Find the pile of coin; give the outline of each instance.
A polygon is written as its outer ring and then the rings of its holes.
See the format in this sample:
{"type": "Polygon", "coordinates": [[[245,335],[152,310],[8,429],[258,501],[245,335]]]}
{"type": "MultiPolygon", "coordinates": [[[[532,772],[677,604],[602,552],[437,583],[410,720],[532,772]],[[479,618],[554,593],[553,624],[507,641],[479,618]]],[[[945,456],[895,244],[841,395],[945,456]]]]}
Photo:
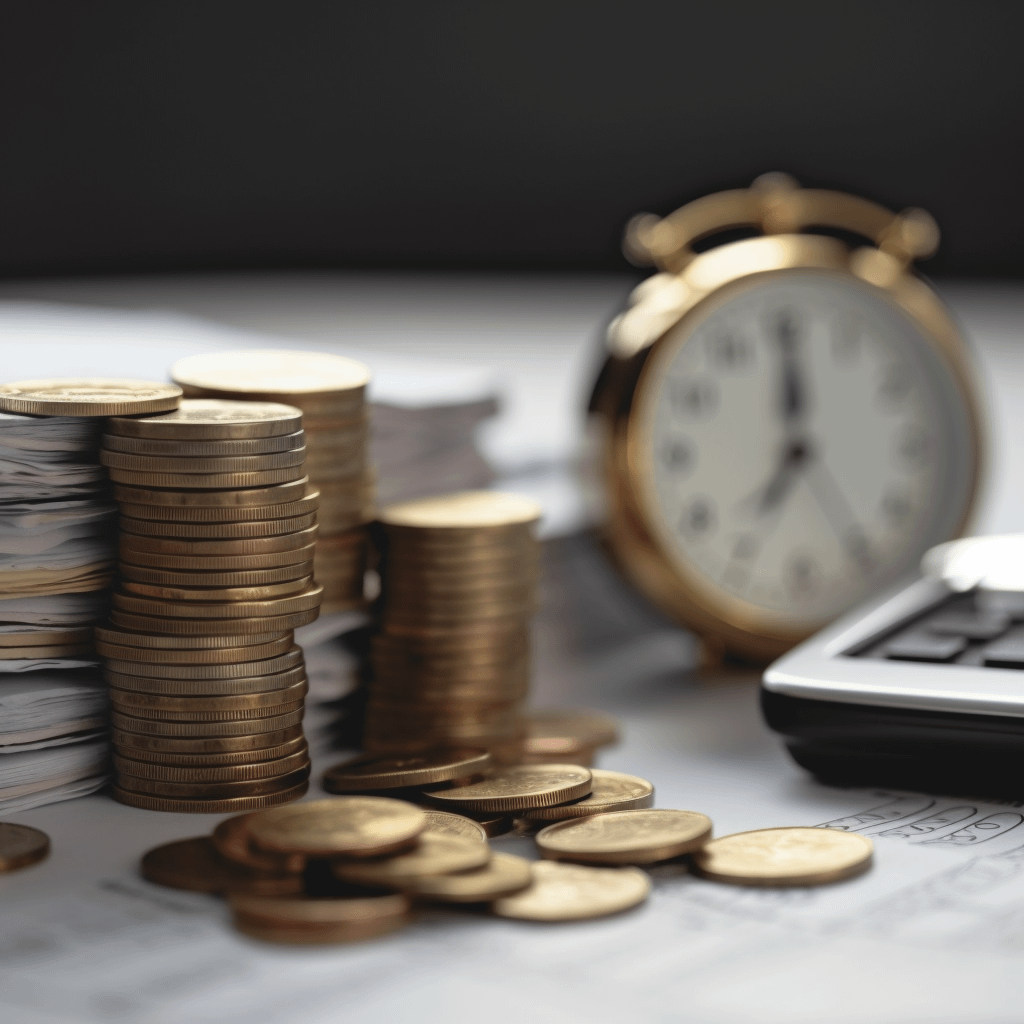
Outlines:
{"type": "Polygon", "coordinates": [[[311,482],[320,492],[319,533],[315,556],[315,575],[324,589],[322,607],[324,614],[362,606],[368,550],[367,524],[373,517],[373,481],[367,463],[369,429],[366,411],[365,393],[370,374],[366,365],[338,355],[293,351],[256,350],[197,355],[180,360],[172,368],[173,379],[183,387],[186,396],[283,402],[302,409],[307,443],[306,471],[311,482]]]}
{"type": "Polygon", "coordinates": [[[113,709],[115,799],[134,806],[167,811],[225,812],[276,805],[300,797],[308,788],[309,758],[301,726],[307,682],[302,650],[294,644],[293,629],[317,618],[322,590],[312,577],[317,501],[305,475],[301,411],[281,404],[185,399],[176,412],[145,418],[110,418],[100,457],[109,470],[121,511],[120,582],[114,594],[110,625],[97,629],[97,649],[104,658],[113,709]]]}
{"type": "Polygon", "coordinates": [[[380,632],[372,641],[372,671],[363,747],[373,753],[407,754],[447,745],[482,746],[504,763],[517,763],[522,757],[525,732],[523,708],[531,680],[529,623],[535,609],[539,550],[533,531],[541,511],[534,501],[520,496],[493,492],[467,492],[392,505],[380,513],[381,579],[380,632]]]}

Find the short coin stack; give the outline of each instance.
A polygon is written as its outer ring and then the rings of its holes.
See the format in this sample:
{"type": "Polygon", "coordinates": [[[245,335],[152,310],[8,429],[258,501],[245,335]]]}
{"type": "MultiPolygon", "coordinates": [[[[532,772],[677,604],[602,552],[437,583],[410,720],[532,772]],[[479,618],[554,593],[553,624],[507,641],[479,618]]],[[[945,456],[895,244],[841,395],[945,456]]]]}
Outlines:
{"type": "Polygon", "coordinates": [[[307,685],[303,654],[294,643],[293,629],[317,618],[321,591],[312,577],[317,498],[307,485],[301,411],[281,404],[186,399],[176,412],[144,419],[109,419],[101,457],[109,469],[121,511],[120,582],[114,594],[110,626],[97,629],[97,650],[103,655],[112,704],[117,800],[134,806],[169,811],[225,812],[270,806],[298,798],[308,787],[309,759],[301,724],[307,685]]]}
{"type": "Polygon", "coordinates": [[[411,754],[441,746],[480,746],[490,751],[499,762],[514,763],[522,757],[525,732],[523,709],[530,682],[529,623],[535,609],[539,550],[532,531],[541,511],[531,499],[494,492],[465,492],[391,505],[380,514],[382,561],[381,632],[373,639],[372,672],[363,746],[370,753],[411,754]]]}
{"type": "Polygon", "coordinates": [[[302,409],[308,450],[306,465],[309,480],[320,491],[319,532],[315,558],[315,576],[324,589],[322,610],[325,614],[361,606],[368,548],[367,524],[372,517],[373,483],[367,464],[368,434],[365,394],[370,375],[367,366],[354,360],[326,353],[257,350],[197,355],[178,361],[172,369],[173,378],[184,388],[185,395],[284,402],[302,409]]]}

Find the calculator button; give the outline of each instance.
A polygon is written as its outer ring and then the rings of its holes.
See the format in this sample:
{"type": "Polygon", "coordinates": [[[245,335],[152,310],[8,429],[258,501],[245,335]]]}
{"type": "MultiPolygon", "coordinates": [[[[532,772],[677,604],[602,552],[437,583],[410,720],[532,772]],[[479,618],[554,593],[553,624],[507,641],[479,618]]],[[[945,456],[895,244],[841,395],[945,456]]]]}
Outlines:
{"type": "Polygon", "coordinates": [[[1010,616],[997,613],[951,610],[939,613],[932,618],[926,619],[922,624],[928,632],[937,634],[962,636],[972,640],[993,640],[1005,632],[1010,626],[1010,616]]]}
{"type": "Polygon", "coordinates": [[[1024,668],[1024,630],[1016,629],[1006,635],[984,647],[984,656],[985,664],[993,667],[1024,668]]]}
{"type": "Polygon", "coordinates": [[[968,644],[967,639],[961,636],[943,636],[920,632],[915,632],[898,636],[885,644],[885,654],[888,659],[937,663],[948,662],[964,651],[968,644]]]}

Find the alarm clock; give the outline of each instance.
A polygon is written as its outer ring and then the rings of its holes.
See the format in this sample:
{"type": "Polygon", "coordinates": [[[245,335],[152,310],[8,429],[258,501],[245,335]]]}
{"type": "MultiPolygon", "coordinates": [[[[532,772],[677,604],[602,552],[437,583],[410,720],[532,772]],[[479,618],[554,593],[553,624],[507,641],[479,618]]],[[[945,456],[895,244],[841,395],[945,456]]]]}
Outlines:
{"type": "Polygon", "coordinates": [[[983,471],[983,427],[978,388],[965,342],[940,298],[913,269],[913,260],[930,255],[938,245],[938,228],[923,210],[892,211],[852,194],[801,188],[788,176],[771,173],[746,188],[704,196],[664,218],[640,215],[627,227],[625,249],[634,262],[654,264],[659,271],[639,285],[607,331],[607,355],[590,402],[609,548],[627,575],[655,603],[700,636],[711,659],[728,651],[757,662],[772,659],[872,594],[916,571],[924,551],[963,532],[974,508],[983,471]]]}

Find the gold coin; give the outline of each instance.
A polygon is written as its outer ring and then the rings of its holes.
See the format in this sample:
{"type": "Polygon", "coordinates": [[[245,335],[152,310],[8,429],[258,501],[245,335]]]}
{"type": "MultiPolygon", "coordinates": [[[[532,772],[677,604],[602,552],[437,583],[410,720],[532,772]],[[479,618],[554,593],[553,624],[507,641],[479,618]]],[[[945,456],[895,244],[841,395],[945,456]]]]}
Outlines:
{"type": "Polygon", "coordinates": [[[285,853],[301,853],[311,857],[365,857],[386,856],[414,846],[426,823],[425,813],[419,808],[402,801],[376,797],[351,796],[311,802],[252,816],[247,824],[252,843],[260,849],[285,853]]]}
{"type": "MultiPolygon", "coordinates": [[[[101,464],[120,471],[149,476],[198,475],[214,477],[259,474],[304,466],[307,449],[303,447],[294,450],[256,455],[214,457],[147,455],[104,450],[99,451],[101,464]]],[[[263,483],[280,482],[266,479],[263,483]]]]}
{"type": "Polygon", "coordinates": [[[488,833],[483,825],[472,819],[462,815],[427,809],[426,811],[427,825],[420,837],[432,834],[451,836],[486,844],[488,833]]]}
{"type": "Polygon", "coordinates": [[[101,440],[103,449],[112,452],[120,452],[135,455],[165,456],[169,457],[232,458],[296,451],[305,447],[305,434],[303,429],[282,435],[257,438],[209,440],[158,439],[105,434],[101,440]]]}
{"type": "MultiPolygon", "coordinates": [[[[112,686],[110,695],[114,707],[128,714],[174,720],[171,715],[156,714],[155,712],[171,712],[175,715],[198,714],[217,712],[252,712],[252,717],[269,717],[256,712],[294,703],[305,696],[307,686],[305,678],[286,687],[271,691],[253,693],[215,696],[167,696],[122,689],[112,686]]],[[[222,719],[193,718],[197,721],[222,719]]],[[[291,672],[280,674],[290,676],[291,672]]]]}
{"type": "Polygon", "coordinates": [[[274,807],[299,799],[309,790],[307,780],[289,790],[254,796],[245,796],[222,799],[185,799],[133,792],[114,785],[112,795],[115,800],[123,804],[141,809],[177,813],[228,813],[274,807]]]}
{"type": "Polygon", "coordinates": [[[436,497],[422,498],[390,505],[381,511],[380,520],[386,527],[436,531],[486,530],[493,527],[504,528],[532,524],[540,518],[543,509],[534,501],[524,496],[490,491],[468,491],[436,497]]]}
{"type": "Polygon", "coordinates": [[[95,658],[95,649],[92,643],[74,644],[24,647],[8,647],[0,646],[0,661],[22,659],[47,658],[95,658]]]}
{"type": "Polygon", "coordinates": [[[806,827],[782,827],[738,833],[713,840],[694,854],[694,865],[701,875],[716,881],[749,886],[804,886],[836,882],[859,874],[871,867],[873,840],[858,834],[833,829],[806,827]]]}
{"type": "Polygon", "coordinates": [[[31,647],[64,646],[91,643],[93,636],[92,627],[76,627],[65,629],[41,629],[22,632],[0,633],[0,657],[3,657],[2,647],[31,647]]]}
{"type": "Polygon", "coordinates": [[[408,887],[410,892],[421,898],[444,903],[476,903],[489,902],[523,891],[532,883],[531,863],[523,858],[501,853],[494,853],[489,863],[476,869],[453,874],[439,874],[420,877],[410,880],[408,887]]]}
{"type": "Polygon", "coordinates": [[[199,739],[227,737],[249,737],[261,733],[278,733],[300,724],[303,717],[303,708],[295,711],[267,718],[235,721],[193,722],[161,721],[114,712],[111,717],[112,728],[122,732],[172,739],[199,739]]]}
{"type": "Polygon", "coordinates": [[[308,760],[304,767],[275,778],[216,783],[180,783],[145,779],[119,773],[116,786],[122,791],[178,799],[221,800],[269,795],[290,790],[307,780],[310,770],[308,760]]]}
{"type": "Polygon", "coordinates": [[[151,617],[127,613],[115,609],[111,613],[111,620],[115,624],[126,628],[166,634],[201,635],[217,634],[228,628],[234,633],[263,633],[290,630],[315,620],[318,616],[318,609],[314,609],[275,617],[245,618],[226,620],[200,620],[151,617]]]}
{"type": "Polygon", "coordinates": [[[266,488],[272,485],[284,485],[301,480],[304,487],[308,480],[303,464],[286,468],[243,472],[207,473],[177,473],[153,471],[138,471],[114,468],[108,468],[109,477],[113,482],[135,488],[147,488],[190,489],[210,493],[222,493],[226,490],[250,488],[266,488]]]}
{"type": "Polygon", "coordinates": [[[527,717],[528,737],[527,751],[540,751],[548,740],[572,741],[576,744],[572,749],[592,748],[610,745],[618,742],[618,725],[615,719],[600,712],[588,710],[541,710],[530,712],[527,717]]]}
{"type": "Polygon", "coordinates": [[[122,551],[128,550],[173,555],[195,556],[216,555],[262,555],[266,553],[288,551],[309,546],[317,540],[317,529],[315,525],[294,533],[262,538],[218,539],[199,539],[155,538],[130,534],[122,537],[122,551]]]}
{"type": "Polygon", "coordinates": [[[249,753],[256,750],[265,751],[281,745],[303,739],[302,724],[295,723],[290,726],[259,733],[247,732],[231,736],[178,737],[157,736],[121,729],[115,726],[111,734],[112,741],[123,754],[141,759],[143,755],[138,751],[146,751],[152,754],[212,755],[249,753]]]}
{"type": "Polygon", "coordinates": [[[523,818],[533,821],[556,821],[582,817],[600,813],[652,807],[654,795],[654,787],[644,779],[623,773],[593,768],[592,772],[592,790],[589,795],[574,803],[560,806],[529,809],[522,813],[523,818]]]}
{"type": "Polygon", "coordinates": [[[365,941],[393,933],[408,924],[411,920],[408,914],[397,914],[391,917],[349,922],[342,924],[310,925],[288,925],[249,914],[235,913],[233,923],[239,932],[258,941],[293,946],[322,946],[365,941]]]}
{"type": "Polygon", "coordinates": [[[308,515],[316,512],[319,506],[319,491],[313,487],[307,487],[303,495],[274,504],[208,506],[145,504],[122,500],[120,504],[121,513],[134,519],[160,522],[190,524],[230,524],[267,521],[308,515]]]}
{"type": "MultiPolygon", "coordinates": [[[[261,644],[267,644],[287,639],[289,648],[294,637],[290,631],[279,631],[262,634],[242,635],[223,635],[188,637],[162,636],[116,629],[106,626],[96,626],[95,633],[98,641],[129,647],[148,648],[167,651],[206,650],[240,647],[254,647],[261,644]]],[[[257,660],[255,656],[245,660],[257,660]]]]}
{"type": "Polygon", "coordinates": [[[122,562],[144,567],[162,568],[176,571],[191,570],[200,572],[207,571],[252,571],[302,563],[313,559],[315,545],[311,542],[302,547],[282,551],[248,555],[174,555],[141,551],[127,541],[128,534],[121,537],[120,555],[122,562]]]}
{"type": "Polygon", "coordinates": [[[414,849],[391,857],[353,862],[338,861],[331,866],[335,875],[345,881],[357,884],[403,889],[409,881],[421,876],[441,874],[474,869],[484,865],[491,859],[491,851],[486,843],[443,834],[423,832],[414,849]]]}
{"type": "Polygon", "coordinates": [[[370,425],[365,410],[358,415],[345,418],[317,416],[309,416],[304,418],[304,424],[307,430],[316,434],[329,437],[335,434],[344,434],[356,430],[361,427],[366,428],[370,425]]]}
{"type": "Polygon", "coordinates": [[[511,919],[556,922],[591,919],[625,911],[645,901],[651,892],[650,878],[637,868],[597,868],[544,861],[532,864],[531,884],[517,894],[494,901],[490,909],[498,916],[511,919]]]}
{"type": "Polygon", "coordinates": [[[514,545],[488,546],[447,543],[443,546],[405,543],[388,536],[382,544],[384,572],[387,576],[395,566],[402,575],[442,582],[464,580],[471,581],[510,576],[534,579],[539,577],[541,570],[540,551],[536,541],[529,539],[514,545]]]}
{"type": "MultiPolygon", "coordinates": [[[[108,671],[120,675],[140,678],[186,680],[225,680],[241,677],[253,677],[277,674],[303,664],[303,651],[293,644],[282,653],[274,657],[224,663],[206,664],[191,662],[183,664],[173,665],[119,659],[109,656],[105,666],[108,671]]],[[[247,655],[248,648],[226,649],[247,655]]],[[[218,656],[225,652],[217,651],[218,656]]]]}
{"type": "Polygon", "coordinates": [[[542,829],[536,836],[537,847],[545,858],[603,864],[646,864],[668,859],[699,849],[711,838],[711,820],[698,812],[667,809],[640,809],[598,814],[580,819],[559,822],[542,829]]]}
{"type": "Polygon", "coordinates": [[[150,850],[143,856],[140,867],[143,877],[157,884],[177,889],[217,894],[290,895],[302,892],[302,875],[254,870],[223,859],[206,836],[168,843],[150,850]]]}
{"type": "Polygon", "coordinates": [[[309,577],[313,574],[314,566],[313,559],[304,562],[267,569],[217,572],[205,571],[176,571],[145,566],[136,566],[127,562],[121,563],[120,572],[123,579],[161,586],[180,586],[190,588],[207,588],[265,586],[309,577]]]}
{"type": "Polygon", "coordinates": [[[282,689],[282,681],[302,682],[305,678],[305,666],[298,666],[286,672],[263,676],[252,676],[230,679],[154,679],[110,673],[106,675],[107,680],[119,689],[173,697],[207,697],[257,694],[282,689]]]}
{"type": "Polygon", "coordinates": [[[364,506],[352,511],[338,510],[325,505],[318,514],[318,519],[321,530],[326,534],[338,533],[366,525],[374,519],[374,510],[371,501],[364,506]]]}
{"type": "MultiPolygon", "coordinates": [[[[506,834],[514,828],[514,820],[511,814],[497,814],[493,812],[480,812],[466,811],[465,815],[481,827],[489,838],[506,834]]],[[[428,811],[428,815],[435,812],[428,811]]]]}
{"type": "Polygon", "coordinates": [[[528,656],[529,648],[529,632],[521,626],[513,631],[496,634],[486,631],[476,634],[460,632],[440,637],[402,637],[387,633],[381,633],[371,639],[374,653],[422,664],[459,663],[483,665],[510,661],[528,656]]]}
{"type": "Polygon", "coordinates": [[[519,699],[529,689],[530,667],[527,661],[513,667],[499,667],[447,674],[443,669],[424,668],[404,669],[381,659],[374,659],[374,694],[386,700],[386,693],[401,694],[403,700],[418,693],[426,703],[448,699],[471,700],[494,700],[503,701],[519,699]]]}
{"type": "Polygon", "coordinates": [[[147,674],[139,665],[173,665],[202,666],[229,665],[245,661],[259,661],[285,654],[293,648],[292,635],[285,634],[280,638],[269,643],[227,648],[177,651],[115,645],[97,641],[96,646],[97,653],[107,658],[132,663],[133,667],[131,674],[137,671],[147,674]]]}
{"type": "Polygon", "coordinates": [[[176,383],[202,389],[249,395],[294,395],[298,398],[331,397],[338,392],[361,392],[370,380],[370,368],[355,360],[329,353],[286,350],[257,349],[192,355],[177,361],[172,367],[171,374],[176,383]]]}
{"type": "MultiPolygon", "coordinates": [[[[360,894],[341,898],[311,897],[260,899],[242,897],[231,899],[232,909],[266,921],[274,921],[284,924],[307,925],[353,923],[405,913],[409,908],[408,898],[398,894],[355,888],[350,891],[360,894]]],[[[251,825],[255,815],[247,817],[247,825],[251,825]]]]}
{"type": "Polygon", "coordinates": [[[124,515],[120,518],[121,531],[135,535],[151,537],[164,537],[185,540],[198,540],[241,539],[271,537],[297,533],[316,525],[317,519],[315,512],[300,516],[238,523],[170,523],[153,520],[137,519],[124,515]]]}
{"type": "Polygon", "coordinates": [[[521,766],[506,768],[477,783],[461,787],[434,791],[429,794],[430,801],[457,811],[461,808],[477,810],[510,811],[533,807],[548,806],[584,797],[591,789],[591,772],[578,766],[552,764],[540,766],[521,766]]]}
{"type": "MultiPolygon", "coordinates": [[[[171,508],[206,509],[251,509],[298,503],[305,497],[309,481],[302,477],[268,486],[227,485],[227,489],[152,489],[160,485],[142,486],[128,486],[124,484],[115,484],[113,491],[116,501],[130,505],[155,506],[165,509],[171,508]]],[[[245,518],[273,518],[265,513],[245,518]]],[[[301,514],[290,510],[281,515],[301,514]]],[[[130,511],[131,515],[141,518],[136,511],[130,511]]],[[[162,514],[152,518],[165,518],[162,514]]]]}
{"type": "Polygon", "coordinates": [[[305,866],[305,857],[301,855],[283,855],[254,850],[249,841],[247,826],[248,813],[234,816],[219,823],[211,834],[211,841],[220,855],[230,861],[249,867],[263,870],[301,872],[305,866]]]}
{"type": "Polygon", "coordinates": [[[515,759],[515,763],[530,764],[541,764],[556,760],[562,763],[568,763],[592,767],[595,761],[597,753],[595,748],[580,747],[576,742],[561,741],[552,741],[539,747],[533,743],[515,759]]]}
{"type": "Polygon", "coordinates": [[[125,744],[118,744],[121,755],[135,761],[167,766],[196,767],[224,767],[236,765],[245,765],[277,760],[308,748],[305,738],[301,734],[294,739],[272,746],[238,751],[183,753],[156,751],[135,747],[125,744]]]}
{"type": "Polygon", "coordinates": [[[387,629],[414,631],[420,630],[443,629],[450,626],[465,628],[479,622],[491,622],[528,621],[536,611],[536,603],[532,602],[515,605],[500,605],[481,602],[474,604],[468,603],[462,607],[441,607],[424,603],[417,608],[411,604],[405,607],[397,606],[385,598],[382,605],[381,620],[387,629]]]}
{"type": "Polygon", "coordinates": [[[17,824],[0,822],[0,873],[12,872],[39,862],[46,858],[50,851],[50,840],[46,833],[28,826],[17,824]]]}
{"type": "MultiPolygon", "coordinates": [[[[303,710],[303,699],[293,699],[283,703],[277,693],[271,697],[279,702],[266,706],[259,705],[231,710],[218,709],[202,710],[202,705],[195,710],[174,710],[163,708],[151,708],[120,699],[122,692],[112,688],[110,692],[112,709],[116,712],[139,719],[167,724],[178,724],[188,726],[199,724],[236,724],[283,717],[293,712],[303,710]]],[[[163,698],[168,700],[172,699],[208,702],[218,702],[231,699],[242,699],[261,695],[247,694],[224,698],[215,697],[177,698],[163,698]]],[[[300,698],[305,696],[305,685],[297,684],[301,692],[300,698]]],[[[126,691],[136,697],[151,696],[131,691],[126,691]]]]}
{"type": "Polygon", "coordinates": [[[0,411],[33,415],[103,417],[157,413],[178,408],[183,390],[179,387],[163,383],[115,378],[55,378],[12,382],[0,386],[0,411]]]}
{"type": "Polygon", "coordinates": [[[322,783],[327,792],[342,793],[427,785],[478,774],[490,765],[490,755],[482,749],[440,749],[424,755],[401,758],[379,758],[365,755],[333,766],[324,773],[322,783]]]}
{"type": "Polygon", "coordinates": [[[382,627],[388,634],[397,638],[418,641],[426,645],[455,645],[462,643],[480,646],[502,642],[508,634],[527,626],[529,617],[522,615],[491,617],[464,620],[452,619],[444,620],[436,619],[421,623],[412,623],[389,618],[382,621],[382,627]]]}
{"type": "Polygon", "coordinates": [[[302,415],[298,408],[278,403],[193,399],[182,400],[174,412],[142,419],[130,419],[112,418],[106,426],[108,433],[132,437],[183,441],[262,438],[296,433],[302,428],[302,415]]]}
{"type": "Polygon", "coordinates": [[[128,580],[121,580],[121,587],[127,593],[146,597],[162,599],[166,601],[193,602],[207,601],[212,603],[255,601],[298,594],[313,585],[312,575],[295,580],[290,580],[279,583],[255,587],[208,588],[171,587],[128,580]]]}
{"type": "Polygon", "coordinates": [[[158,764],[133,760],[127,757],[115,755],[113,759],[114,767],[120,774],[155,780],[182,783],[211,783],[254,780],[282,776],[309,764],[308,749],[303,748],[288,756],[272,761],[265,761],[225,766],[202,766],[194,767],[158,764]]]}
{"type": "Polygon", "coordinates": [[[180,618],[219,619],[251,618],[272,615],[284,615],[318,608],[321,600],[323,589],[320,585],[312,585],[302,593],[257,601],[201,602],[192,603],[178,602],[119,593],[113,594],[113,604],[117,608],[136,613],[180,618]]]}

